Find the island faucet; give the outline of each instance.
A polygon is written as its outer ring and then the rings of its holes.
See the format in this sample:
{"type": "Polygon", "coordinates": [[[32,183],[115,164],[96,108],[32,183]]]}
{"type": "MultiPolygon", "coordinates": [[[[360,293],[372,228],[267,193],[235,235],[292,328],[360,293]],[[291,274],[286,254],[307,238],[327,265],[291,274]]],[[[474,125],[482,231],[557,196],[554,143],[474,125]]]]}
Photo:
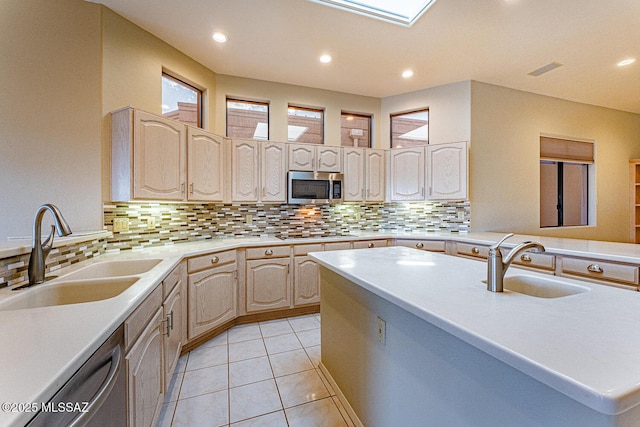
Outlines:
{"type": "Polygon", "coordinates": [[[71,229],[57,207],[52,204],[44,204],[38,208],[34,217],[33,228],[33,243],[28,268],[29,285],[39,284],[45,281],[45,261],[52,247],[55,232],[57,227],[57,232],[59,236],[66,236],[72,233],[71,229]],[[41,241],[41,229],[43,217],[46,211],[50,211],[53,216],[55,224],[51,226],[51,232],[44,242],[41,241]]]}
{"type": "Polygon", "coordinates": [[[523,242],[514,247],[503,261],[502,254],[499,247],[504,241],[513,236],[513,233],[509,233],[494,245],[489,248],[487,260],[488,261],[487,282],[487,290],[493,292],[503,292],[503,281],[505,273],[517,255],[523,251],[527,251],[539,253],[545,251],[544,246],[538,243],[530,241],[523,242]]]}

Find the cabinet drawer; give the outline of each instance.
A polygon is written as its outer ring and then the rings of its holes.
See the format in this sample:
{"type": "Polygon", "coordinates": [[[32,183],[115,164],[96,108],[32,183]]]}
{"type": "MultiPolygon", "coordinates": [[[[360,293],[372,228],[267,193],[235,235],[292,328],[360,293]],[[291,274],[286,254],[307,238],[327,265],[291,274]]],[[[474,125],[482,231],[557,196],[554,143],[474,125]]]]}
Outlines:
{"type": "Polygon", "coordinates": [[[334,242],[324,243],[324,249],[325,251],[344,250],[351,249],[351,243],[347,241],[348,242],[334,242]]]}
{"type": "Polygon", "coordinates": [[[158,310],[162,303],[162,286],[157,286],[153,292],[148,296],[124,322],[125,344],[125,349],[132,345],[137,337],[145,327],[152,315],[158,310]]]}
{"type": "Polygon", "coordinates": [[[321,242],[316,244],[310,244],[298,245],[294,246],[293,251],[295,256],[302,255],[306,255],[310,252],[317,252],[322,251],[322,246],[321,242]]]}
{"type": "Polygon", "coordinates": [[[172,270],[162,282],[163,288],[163,300],[166,299],[171,292],[180,282],[183,278],[184,272],[184,264],[181,263],[172,270]]]}
{"type": "Polygon", "coordinates": [[[372,240],[368,241],[354,241],[353,244],[353,248],[356,249],[368,248],[381,247],[386,247],[387,245],[387,240],[372,240]]]}
{"type": "Polygon", "coordinates": [[[235,261],[236,259],[236,255],[235,250],[228,250],[230,251],[225,251],[213,253],[188,259],[188,272],[190,273],[208,268],[209,268],[235,261]]]}
{"type": "Polygon", "coordinates": [[[247,249],[246,254],[246,259],[261,259],[265,258],[286,257],[290,256],[290,246],[269,246],[271,247],[257,248],[251,248],[247,249]]]}
{"type": "Polygon", "coordinates": [[[562,273],[565,274],[577,275],[596,279],[634,285],[638,285],[638,268],[637,266],[604,262],[592,259],[580,259],[568,257],[562,257],[562,273]]]}
{"type": "MultiPolygon", "coordinates": [[[[518,265],[547,270],[551,271],[555,270],[555,256],[547,254],[527,252],[523,252],[514,259],[513,263],[518,265]]],[[[503,256],[505,257],[509,254],[503,251],[503,256]]]]}
{"type": "Polygon", "coordinates": [[[399,246],[414,248],[427,251],[440,252],[445,252],[445,242],[443,241],[419,240],[407,239],[396,239],[396,245],[399,246]]]}
{"type": "Polygon", "coordinates": [[[489,248],[486,246],[463,243],[457,242],[457,254],[460,255],[476,257],[481,258],[487,258],[489,248]]]}

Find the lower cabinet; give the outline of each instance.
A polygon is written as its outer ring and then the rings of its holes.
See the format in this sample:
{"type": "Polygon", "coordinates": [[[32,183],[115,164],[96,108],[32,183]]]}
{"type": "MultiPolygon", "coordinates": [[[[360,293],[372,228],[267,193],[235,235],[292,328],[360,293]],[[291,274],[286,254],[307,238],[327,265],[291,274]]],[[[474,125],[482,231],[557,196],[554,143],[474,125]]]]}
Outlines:
{"type": "Polygon", "coordinates": [[[310,304],[318,304],[320,301],[320,268],[319,264],[308,256],[294,256],[294,306],[310,304]]]}
{"type": "Polygon", "coordinates": [[[237,314],[237,264],[235,260],[228,264],[215,267],[189,275],[189,318],[188,337],[191,339],[220,325],[235,318],[237,314]]]}
{"type": "Polygon", "coordinates": [[[175,286],[163,304],[164,328],[166,332],[166,336],[164,342],[165,364],[165,391],[167,390],[182,350],[186,337],[184,333],[186,322],[186,289],[184,281],[181,279],[175,286]]]}
{"type": "Polygon", "coordinates": [[[247,312],[254,312],[291,307],[291,292],[290,257],[284,258],[262,259],[246,260],[246,308],[247,312]]]}

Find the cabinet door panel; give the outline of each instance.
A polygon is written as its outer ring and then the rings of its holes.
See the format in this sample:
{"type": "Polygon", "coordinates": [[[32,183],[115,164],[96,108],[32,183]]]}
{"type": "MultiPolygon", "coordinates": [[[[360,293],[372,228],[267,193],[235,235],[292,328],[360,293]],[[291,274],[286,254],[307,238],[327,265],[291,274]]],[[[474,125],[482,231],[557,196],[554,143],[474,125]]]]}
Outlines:
{"type": "Polygon", "coordinates": [[[210,330],[223,323],[236,317],[237,297],[236,287],[237,275],[237,267],[235,261],[234,263],[189,275],[189,318],[188,335],[190,339],[210,330]]]}
{"type": "Polygon", "coordinates": [[[188,200],[217,201],[223,201],[224,170],[224,140],[222,137],[215,135],[193,128],[188,128],[188,179],[189,183],[188,194],[188,200]]]}
{"type": "Polygon", "coordinates": [[[262,183],[261,202],[285,202],[287,197],[286,182],[286,146],[284,143],[262,142],[262,183]]]}
{"type": "Polygon", "coordinates": [[[343,152],[344,154],[344,189],[343,191],[344,201],[363,201],[365,197],[365,165],[364,161],[365,153],[364,149],[352,148],[345,148],[343,152]]]}
{"type": "Polygon", "coordinates": [[[429,192],[428,197],[430,200],[465,199],[468,197],[467,192],[467,146],[466,142],[431,145],[427,147],[427,167],[429,192]]]}
{"type": "Polygon", "coordinates": [[[315,146],[311,145],[293,144],[289,144],[289,170],[298,171],[314,171],[315,159],[315,146]]]}
{"type": "Polygon", "coordinates": [[[185,177],[185,162],[186,126],[160,117],[136,110],[134,114],[134,160],[133,164],[134,182],[134,197],[139,198],[169,200],[183,200],[186,182],[185,177]]]}
{"type": "Polygon", "coordinates": [[[258,145],[257,141],[241,140],[232,140],[232,200],[239,202],[258,202],[258,182],[259,178],[258,165],[258,145]]]}
{"type": "Polygon", "coordinates": [[[318,303],[320,302],[320,268],[317,262],[306,256],[297,256],[294,261],[295,265],[294,274],[294,305],[300,305],[318,303]]]}
{"type": "Polygon", "coordinates": [[[185,337],[183,334],[184,324],[186,318],[184,310],[185,294],[184,282],[181,281],[173,290],[163,305],[164,311],[164,318],[166,322],[167,334],[165,340],[165,392],[169,385],[175,368],[177,364],[185,337]]]}
{"type": "Polygon", "coordinates": [[[391,160],[390,167],[391,200],[396,201],[425,200],[425,189],[424,148],[419,148],[395,149],[390,151],[391,160]]]}
{"type": "Polygon", "coordinates": [[[247,301],[247,312],[251,312],[281,308],[289,308],[291,304],[290,260],[286,259],[252,260],[247,261],[246,265],[247,271],[246,277],[247,301]]]}
{"type": "Polygon", "coordinates": [[[159,416],[164,399],[163,384],[164,375],[163,368],[163,355],[164,351],[163,338],[160,327],[163,311],[160,306],[149,324],[126,357],[126,365],[128,381],[128,414],[130,427],[143,427],[154,426],[159,416]]]}
{"type": "Polygon", "coordinates": [[[384,201],[385,195],[385,163],[384,150],[368,150],[366,152],[366,162],[365,166],[366,176],[366,192],[365,196],[367,201],[384,201]]]}
{"type": "Polygon", "coordinates": [[[316,147],[317,151],[317,172],[334,172],[338,173],[342,171],[342,155],[341,147],[324,147],[320,146],[316,147]]]}

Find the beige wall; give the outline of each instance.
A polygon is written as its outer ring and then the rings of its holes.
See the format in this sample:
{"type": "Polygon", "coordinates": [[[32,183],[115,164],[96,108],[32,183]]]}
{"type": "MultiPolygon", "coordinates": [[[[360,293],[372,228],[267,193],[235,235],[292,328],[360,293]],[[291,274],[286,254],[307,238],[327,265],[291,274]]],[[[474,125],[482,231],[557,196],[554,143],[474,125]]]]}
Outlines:
{"type": "Polygon", "coordinates": [[[388,97],[382,99],[382,119],[380,129],[384,143],[383,148],[390,148],[390,115],[420,109],[429,108],[429,139],[431,144],[465,141],[469,141],[471,133],[471,81],[465,81],[388,97]]]}
{"type": "Polygon", "coordinates": [[[628,241],[629,215],[628,159],[640,157],[640,115],[553,98],[477,82],[472,82],[470,175],[471,191],[471,229],[477,231],[502,231],[599,240],[628,241]],[[541,134],[546,134],[595,141],[596,211],[595,225],[588,227],[539,228],[540,213],[539,140],[541,134]]]}
{"type": "Polygon", "coordinates": [[[225,75],[217,75],[217,99],[215,105],[215,132],[222,135],[226,135],[226,97],[232,97],[269,102],[270,125],[270,139],[277,141],[287,141],[288,134],[287,127],[288,120],[287,109],[289,104],[294,104],[298,106],[323,108],[325,112],[325,145],[340,146],[340,119],[342,111],[367,114],[373,115],[373,147],[382,148],[378,124],[381,118],[380,113],[380,99],[305,87],[250,79],[225,75]]]}
{"type": "Polygon", "coordinates": [[[49,202],[57,205],[74,231],[102,229],[101,176],[100,169],[101,141],[101,101],[100,6],[78,0],[3,0],[0,4],[0,89],[3,98],[0,107],[0,240],[18,236],[31,236],[33,215],[39,205],[49,202]]]}

